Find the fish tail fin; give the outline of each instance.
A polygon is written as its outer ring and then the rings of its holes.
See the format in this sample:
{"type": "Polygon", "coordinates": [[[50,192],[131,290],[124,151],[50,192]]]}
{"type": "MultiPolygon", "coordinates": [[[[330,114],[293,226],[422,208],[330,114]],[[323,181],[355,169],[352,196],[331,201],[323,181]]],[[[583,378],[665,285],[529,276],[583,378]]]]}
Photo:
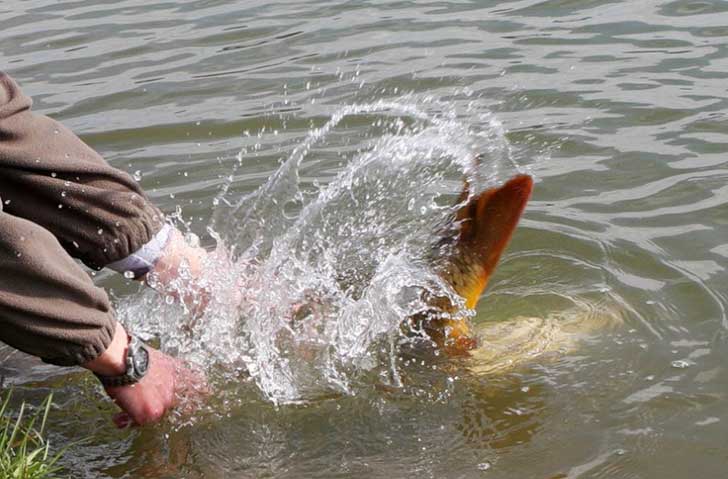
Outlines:
{"type": "Polygon", "coordinates": [[[532,191],[533,181],[531,177],[526,175],[517,175],[501,186],[487,190],[474,197],[459,209],[456,217],[459,224],[459,231],[454,250],[460,257],[451,264],[448,278],[456,292],[464,298],[468,308],[474,308],[487,284],[503,252],[508,245],[532,191]]]}
{"type": "MultiPolygon", "coordinates": [[[[474,309],[512,235],[531,195],[534,180],[529,176],[521,174],[513,177],[501,186],[489,189],[469,199],[469,186],[467,182],[460,198],[461,208],[457,211],[451,230],[453,235],[448,240],[450,251],[440,266],[441,277],[465,300],[465,306],[470,309],[474,309]]],[[[470,338],[470,325],[466,319],[435,320],[426,330],[441,330],[434,335],[444,337],[445,341],[454,345],[456,349],[473,349],[475,341],[470,338]]]]}

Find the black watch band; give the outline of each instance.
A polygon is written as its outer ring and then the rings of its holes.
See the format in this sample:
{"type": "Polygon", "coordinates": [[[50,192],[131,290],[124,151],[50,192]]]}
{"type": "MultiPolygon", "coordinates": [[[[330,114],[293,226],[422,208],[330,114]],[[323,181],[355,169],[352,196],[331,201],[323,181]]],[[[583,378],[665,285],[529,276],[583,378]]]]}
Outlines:
{"type": "Polygon", "coordinates": [[[113,376],[108,376],[97,374],[95,375],[105,387],[117,387],[133,385],[139,382],[146,374],[148,370],[150,361],[149,351],[146,345],[140,340],[134,336],[129,336],[129,341],[127,349],[125,362],[126,364],[126,370],[124,374],[113,376]]]}

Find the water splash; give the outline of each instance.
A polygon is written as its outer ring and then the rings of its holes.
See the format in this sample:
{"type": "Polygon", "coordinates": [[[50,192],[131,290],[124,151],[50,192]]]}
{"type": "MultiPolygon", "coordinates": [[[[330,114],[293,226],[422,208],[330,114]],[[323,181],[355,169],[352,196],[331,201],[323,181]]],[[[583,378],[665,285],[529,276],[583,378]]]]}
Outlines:
{"type": "Polygon", "coordinates": [[[437,238],[438,227],[453,213],[453,203],[466,177],[477,191],[503,180],[514,168],[502,127],[492,115],[484,113],[477,125],[463,125],[453,107],[433,100],[408,98],[401,101],[348,106],[336,111],[325,125],[313,130],[256,192],[240,199],[231,198],[228,187],[223,188],[210,229],[218,244],[208,269],[207,287],[212,291],[213,301],[202,318],[190,319],[179,306],[157,301],[152,294],[123,308],[125,318],[138,331],[161,334],[165,347],[197,363],[222,371],[227,379],[248,375],[267,399],[277,403],[296,402],[327,394],[351,394],[372,379],[397,386],[400,375],[396,354],[400,345],[413,339],[402,331],[403,320],[427,308],[422,299],[424,291],[449,296],[454,304],[462,302],[431,268],[426,255],[437,238]],[[317,148],[338,148],[345,164],[327,184],[305,189],[298,174],[305,162],[316,156],[317,148]],[[369,118],[375,134],[353,152],[337,145],[333,133],[346,117],[369,118]],[[150,307],[156,320],[150,322],[150,307]]]}

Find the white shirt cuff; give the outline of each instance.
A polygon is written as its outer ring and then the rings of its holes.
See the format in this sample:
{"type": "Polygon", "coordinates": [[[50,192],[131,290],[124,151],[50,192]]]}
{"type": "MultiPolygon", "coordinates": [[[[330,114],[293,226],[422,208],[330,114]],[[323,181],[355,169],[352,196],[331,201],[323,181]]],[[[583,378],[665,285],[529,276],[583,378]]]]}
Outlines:
{"type": "Polygon", "coordinates": [[[125,258],[109,264],[107,267],[117,272],[122,273],[127,277],[136,279],[146,274],[153,269],[156,263],[162,255],[163,251],[167,245],[174,229],[170,224],[164,224],[161,230],[147,243],[137,251],[125,258]]]}

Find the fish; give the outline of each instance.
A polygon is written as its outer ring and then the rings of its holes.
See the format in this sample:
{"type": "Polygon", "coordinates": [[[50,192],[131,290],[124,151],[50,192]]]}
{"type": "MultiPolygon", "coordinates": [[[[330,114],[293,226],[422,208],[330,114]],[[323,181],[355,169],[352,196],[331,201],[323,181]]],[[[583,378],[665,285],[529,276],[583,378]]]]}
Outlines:
{"type": "Polygon", "coordinates": [[[534,179],[527,174],[518,174],[501,185],[471,196],[471,185],[466,181],[454,212],[441,229],[440,238],[430,252],[432,267],[439,276],[463,301],[462,305],[455,304],[448,296],[428,294],[424,299],[430,308],[408,319],[408,326],[415,331],[423,331],[440,348],[451,354],[465,354],[479,345],[466,311],[475,309],[504,251],[508,245],[533,191],[534,179]]]}

